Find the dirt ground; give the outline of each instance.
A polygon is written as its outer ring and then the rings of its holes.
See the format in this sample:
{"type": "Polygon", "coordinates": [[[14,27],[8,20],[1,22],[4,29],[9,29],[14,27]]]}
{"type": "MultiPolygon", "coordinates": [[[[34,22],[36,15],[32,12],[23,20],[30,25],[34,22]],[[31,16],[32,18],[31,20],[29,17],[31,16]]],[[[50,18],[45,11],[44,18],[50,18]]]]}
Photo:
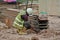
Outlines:
{"type": "Polygon", "coordinates": [[[14,28],[6,29],[2,29],[8,27],[3,23],[0,22],[0,30],[1,28],[0,33],[0,40],[33,40],[30,38],[39,38],[36,40],[40,39],[38,40],[60,40],[60,18],[54,16],[50,16],[48,17],[49,21],[49,27],[46,31],[45,29],[41,31],[40,32],[39,34],[35,34],[23,35],[19,35],[16,30],[18,30],[14,28]],[[3,24],[4,24],[4,25],[3,26],[3,24]]]}
{"type": "MultiPolygon", "coordinates": [[[[37,40],[39,39],[39,40],[60,40],[60,17],[56,17],[56,16],[48,16],[48,19],[49,19],[49,28],[47,30],[44,29],[44,30],[40,31],[40,33],[39,34],[20,35],[17,33],[17,31],[16,31],[17,29],[11,27],[10,29],[6,29],[7,27],[5,24],[0,22],[0,40],[31,40],[31,38],[39,38],[37,40]]],[[[9,13],[9,15],[15,17],[16,13],[14,14],[13,13],[10,14],[8,11],[6,14],[8,14],[9,13]],[[13,14],[13,15],[12,14],[13,14]],[[14,16],[13,15],[14,15],[14,16]]],[[[10,7],[11,8],[12,7],[12,8],[15,8],[15,5],[12,6],[10,5],[5,5],[6,7],[10,7]]],[[[4,5],[2,5],[4,7],[4,5]]],[[[6,11],[3,11],[6,12],[6,11]]],[[[0,5],[0,6],[2,6],[0,5]]]]}

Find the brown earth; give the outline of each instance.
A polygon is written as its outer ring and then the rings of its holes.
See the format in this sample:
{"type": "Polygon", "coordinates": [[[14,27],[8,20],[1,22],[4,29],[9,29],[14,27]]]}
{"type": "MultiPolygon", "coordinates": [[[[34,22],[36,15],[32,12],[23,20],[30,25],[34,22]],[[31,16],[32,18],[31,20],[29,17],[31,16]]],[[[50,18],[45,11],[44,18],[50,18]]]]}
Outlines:
{"type": "MultiPolygon", "coordinates": [[[[60,18],[53,16],[52,17],[50,16],[48,17],[49,21],[49,28],[46,30],[42,30],[39,34],[35,34],[23,35],[19,35],[16,30],[18,29],[13,28],[0,30],[0,40],[33,40],[31,39],[33,36],[34,40],[36,38],[38,40],[38,39],[41,40],[60,40],[60,18]]],[[[2,26],[3,24],[0,23],[2,26]]],[[[0,27],[2,27],[1,25],[0,27]]],[[[4,26],[3,25],[3,27],[4,27],[4,26]]]]}
{"type": "MultiPolygon", "coordinates": [[[[39,34],[35,34],[23,35],[19,35],[16,30],[18,29],[16,29],[11,26],[10,27],[12,28],[7,29],[8,25],[7,27],[6,24],[0,22],[0,40],[32,40],[35,38],[38,40],[38,39],[41,40],[60,40],[60,18],[57,16],[48,16],[49,22],[49,28],[46,30],[42,30],[39,34]],[[33,39],[31,39],[31,38],[32,38],[33,39]]],[[[11,22],[13,22],[15,17],[16,16],[18,12],[6,10],[1,11],[3,12],[5,18],[2,19],[5,19],[10,20],[10,21],[11,22]],[[6,14],[6,15],[5,16],[5,14],[6,14]]],[[[8,5],[5,6],[9,7],[8,5]]],[[[9,23],[9,20],[8,22],[7,25],[9,23]]],[[[13,5],[10,6],[11,8],[12,6],[13,5]]],[[[13,9],[15,7],[14,5],[13,9]]],[[[0,6],[1,6],[1,5],[0,4],[0,6]]],[[[3,5],[3,7],[4,7],[4,6],[3,5]]],[[[5,21],[6,21],[7,20],[5,20],[5,21]]],[[[13,23],[10,23],[11,24],[13,23]]]]}

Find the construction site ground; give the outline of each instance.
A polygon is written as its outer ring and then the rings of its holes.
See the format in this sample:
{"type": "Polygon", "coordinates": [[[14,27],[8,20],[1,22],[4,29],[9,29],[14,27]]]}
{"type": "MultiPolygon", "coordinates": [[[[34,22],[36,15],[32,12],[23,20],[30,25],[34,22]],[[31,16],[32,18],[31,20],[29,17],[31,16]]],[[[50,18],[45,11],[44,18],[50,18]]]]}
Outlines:
{"type": "MultiPolygon", "coordinates": [[[[17,33],[17,29],[13,28],[12,26],[10,26],[11,28],[8,29],[6,27],[8,27],[8,26],[6,26],[6,24],[5,23],[2,23],[2,20],[0,20],[1,22],[0,22],[0,40],[32,40],[32,38],[36,38],[37,40],[39,39],[39,40],[60,40],[60,16],[57,15],[54,16],[54,15],[50,15],[48,16],[48,20],[49,20],[49,28],[47,29],[46,30],[45,29],[39,32],[39,34],[27,34],[27,35],[20,35],[17,33]]],[[[16,16],[18,12],[15,12],[15,11],[9,11],[9,10],[5,10],[3,9],[2,13],[3,12],[4,15],[5,17],[4,19],[6,19],[8,17],[8,19],[11,19],[10,21],[11,21],[11,23],[13,23],[14,19],[16,16]]],[[[8,5],[6,8],[9,7],[8,5]]],[[[4,8],[4,6],[3,7],[4,8]]],[[[0,5],[1,6],[1,5],[0,5]]],[[[11,6],[12,6],[12,5],[11,6]]],[[[3,20],[4,21],[4,20],[3,20]]],[[[12,24],[11,24],[12,25],[12,24]]]]}

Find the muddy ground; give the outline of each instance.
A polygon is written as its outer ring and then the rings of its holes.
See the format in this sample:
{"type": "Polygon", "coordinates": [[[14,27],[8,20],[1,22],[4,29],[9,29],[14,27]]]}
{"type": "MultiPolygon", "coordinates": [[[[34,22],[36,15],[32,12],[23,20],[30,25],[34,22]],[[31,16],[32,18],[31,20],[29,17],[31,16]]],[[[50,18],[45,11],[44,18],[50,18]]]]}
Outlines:
{"type": "MultiPolygon", "coordinates": [[[[42,30],[42,31],[41,30],[39,34],[20,35],[17,33],[17,29],[14,28],[12,27],[10,29],[7,29],[8,26],[6,26],[5,24],[0,22],[0,40],[31,40],[31,38],[35,38],[36,37],[36,38],[39,38],[37,40],[39,39],[39,40],[60,40],[60,17],[57,17],[57,16],[48,16],[48,19],[49,19],[49,28],[47,30],[42,30]]],[[[17,15],[15,12],[11,13],[10,11],[6,11],[6,10],[5,11],[2,11],[4,13],[4,16],[6,14],[6,16],[8,16],[9,19],[12,18],[12,19],[17,15]],[[7,15],[10,15],[10,16],[7,15]],[[10,16],[11,16],[11,17],[10,16]],[[12,17],[13,17],[13,18],[12,17]]],[[[8,6],[8,5],[5,5],[5,7],[12,8],[12,7],[15,8],[15,5],[12,6],[12,5],[10,5],[8,6]]],[[[4,5],[0,5],[0,7],[4,7],[4,5]]]]}
{"type": "MultiPolygon", "coordinates": [[[[36,40],[40,39],[38,40],[60,40],[60,18],[58,17],[52,16],[50,16],[48,17],[49,21],[49,28],[46,30],[39,31],[41,32],[39,34],[35,34],[23,35],[19,35],[16,30],[18,29],[12,28],[8,29],[4,29],[0,30],[0,40],[31,40],[32,36],[34,39],[35,37],[39,39],[36,40]]],[[[3,25],[2,27],[3,23],[0,22],[0,27],[3,28],[1,27],[6,28],[7,27],[4,23],[4,27],[3,25]]]]}

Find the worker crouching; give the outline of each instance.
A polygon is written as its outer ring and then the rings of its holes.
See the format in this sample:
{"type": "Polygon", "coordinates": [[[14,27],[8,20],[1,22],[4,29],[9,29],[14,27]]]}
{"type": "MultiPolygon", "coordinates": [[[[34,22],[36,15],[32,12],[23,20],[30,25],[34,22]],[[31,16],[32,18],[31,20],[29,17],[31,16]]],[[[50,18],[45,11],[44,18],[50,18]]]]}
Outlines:
{"type": "Polygon", "coordinates": [[[21,10],[21,12],[17,15],[15,19],[13,25],[16,28],[19,30],[17,31],[19,34],[26,34],[26,29],[24,25],[24,21],[27,21],[28,18],[24,10],[21,10]],[[25,17],[26,17],[26,18],[25,17]],[[25,19],[24,19],[25,18],[25,19]]]}
{"type": "Polygon", "coordinates": [[[32,13],[32,9],[30,8],[28,8],[27,10],[27,14],[24,10],[21,10],[20,12],[16,17],[14,21],[13,26],[18,29],[18,33],[21,34],[27,34],[26,30],[31,28],[31,26],[28,21],[28,16],[30,15],[27,15],[32,13]]]}

